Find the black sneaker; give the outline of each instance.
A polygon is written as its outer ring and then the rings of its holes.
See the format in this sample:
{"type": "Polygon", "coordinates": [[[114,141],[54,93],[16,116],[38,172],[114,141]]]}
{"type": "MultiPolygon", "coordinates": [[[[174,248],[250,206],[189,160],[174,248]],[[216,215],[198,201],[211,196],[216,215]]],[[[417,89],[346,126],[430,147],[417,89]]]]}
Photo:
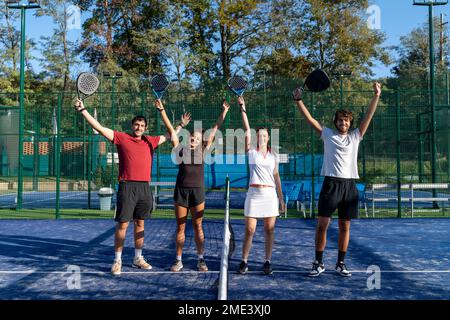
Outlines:
{"type": "Polygon", "coordinates": [[[323,263],[319,263],[316,259],[316,261],[314,261],[312,268],[309,274],[310,277],[317,277],[326,270],[323,263]]]}
{"type": "Polygon", "coordinates": [[[273,270],[270,262],[268,261],[266,261],[263,266],[263,270],[266,275],[271,275],[273,272],[273,270]]]}
{"type": "Polygon", "coordinates": [[[241,261],[241,263],[240,263],[238,272],[241,274],[246,274],[248,270],[248,265],[245,261],[241,261]]]}
{"type": "Polygon", "coordinates": [[[338,272],[341,276],[346,277],[351,277],[351,273],[348,270],[344,262],[340,262],[338,263],[337,263],[335,268],[336,272],[338,272]]]}

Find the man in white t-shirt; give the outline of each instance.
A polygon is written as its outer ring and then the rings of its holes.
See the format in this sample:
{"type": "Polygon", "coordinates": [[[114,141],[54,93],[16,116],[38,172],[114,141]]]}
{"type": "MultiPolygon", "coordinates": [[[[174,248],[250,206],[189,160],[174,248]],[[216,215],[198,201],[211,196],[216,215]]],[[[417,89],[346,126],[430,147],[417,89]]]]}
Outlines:
{"type": "Polygon", "coordinates": [[[353,113],[347,110],[337,110],[333,119],[336,130],[325,127],[312,117],[302,100],[302,88],[297,88],[293,93],[293,98],[296,102],[298,108],[305,117],[307,121],[316,131],[324,142],[324,158],[321,175],[325,176],[319,199],[318,212],[319,210],[315,239],[316,251],[312,269],[309,275],[313,277],[319,276],[325,269],[323,262],[323,254],[326,244],[327,231],[333,212],[338,208],[339,225],[338,248],[338,257],[335,269],[341,276],[347,277],[351,276],[344,262],[350,238],[350,219],[358,217],[358,191],[356,187],[356,179],[359,179],[357,167],[358,146],[368,128],[377,107],[381,91],[381,85],[377,82],[373,83],[374,96],[370,103],[367,111],[358,128],[351,130],[353,123],[353,113]]]}

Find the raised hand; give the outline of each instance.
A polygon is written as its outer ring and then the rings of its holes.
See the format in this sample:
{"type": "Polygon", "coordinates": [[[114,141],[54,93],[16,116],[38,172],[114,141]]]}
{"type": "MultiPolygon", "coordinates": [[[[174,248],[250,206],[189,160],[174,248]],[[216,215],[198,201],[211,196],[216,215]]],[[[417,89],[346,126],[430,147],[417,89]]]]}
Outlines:
{"type": "Polygon", "coordinates": [[[190,112],[185,112],[181,117],[181,125],[184,127],[186,127],[189,123],[191,120],[191,116],[190,112]]]}
{"type": "Polygon", "coordinates": [[[230,107],[230,106],[225,99],[223,100],[223,104],[222,106],[223,110],[228,112],[228,111],[230,107]]]}
{"type": "Polygon", "coordinates": [[[292,93],[292,96],[293,100],[298,101],[302,100],[303,89],[302,87],[298,87],[300,88],[296,88],[292,93]]]}
{"type": "Polygon", "coordinates": [[[381,94],[381,84],[377,82],[374,82],[373,86],[374,92],[376,96],[380,96],[381,94]]]}
{"type": "Polygon", "coordinates": [[[244,98],[241,96],[238,97],[238,102],[242,109],[244,110],[246,109],[245,102],[244,98]]]}
{"type": "Polygon", "coordinates": [[[161,100],[160,99],[156,99],[158,100],[155,100],[155,107],[160,111],[164,110],[164,107],[161,100]]]}
{"type": "Polygon", "coordinates": [[[85,109],[83,102],[84,101],[79,100],[81,99],[76,99],[74,103],[74,107],[76,111],[79,111],[85,109]]]}

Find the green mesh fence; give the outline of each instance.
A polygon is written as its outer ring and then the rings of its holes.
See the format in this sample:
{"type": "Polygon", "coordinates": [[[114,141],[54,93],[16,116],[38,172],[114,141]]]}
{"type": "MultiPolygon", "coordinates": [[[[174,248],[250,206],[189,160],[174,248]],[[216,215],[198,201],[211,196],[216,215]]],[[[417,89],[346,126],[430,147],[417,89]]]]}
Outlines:
{"type": "MultiPolygon", "coordinates": [[[[60,210],[71,212],[77,217],[77,212],[97,212],[99,208],[97,192],[102,187],[116,188],[118,169],[116,148],[101,136],[95,133],[72,106],[75,93],[26,93],[24,115],[23,186],[24,196],[22,208],[59,215],[60,210]]],[[[432,158],[431,135],[433,128],[430,109],[430,96],[428,91],[412,90],[384,90],[376,114],[360,146],[359,155],[360,182],[366,184],[427,183],[432,182],[432,158]]],[[[280,153],[287,155],[288,162],[280,164],[281,180],[319,179],[323,150],[323,144],[318,135],[309,127],[291,99],[290,91],[295,87],[294,81],[281,84],[274,83],[252,87],[245,93],[248,117],[252,128],[265,127],[279,130],[280,153]]],[[[148,118],[149,134],[159,135],[165,132],[160,116],[153,105],[154,97],[147,92],[99,92],[84,101],[91,115],[95,114],[102,125],[115,130],[128,131],[131,125],[130,121],[135,115],[142,114],[148,118]]],[[[17,205],[19,121],[18,94],[0,94],[0,208],[0,212],[14,210],[17,205]]],[[[178,91],[172,88],[164,98],[167,113],[174,124],[178,123],[182,112],[190,111],[194,120],[201,121],[204,129],[211,128],[221,111],[222,100],[228,97],[232,107],[221,130],[242,128],[241,116],[234,96],[229,96],[225,88],[206,91],[178,91]]],[[[305,94],[304,101],[314,117],[326,126],[333,127],[332,117],[337,108],[351,109],[355,116],[355,126],[359,124],[373,95],[372,90],[354,91],[331,89],[323,93],[305,94]]],[[[436,90],[436,132],[436,182],[450,182],[449,90],[436,90]]],[[[171,149],[170,142],[159,147],[153,163],[153,181],[174,181],[177,173],[176,167],[168,159],[171,149]]],[[[228,167],[228,173],[246,175],[246,165],[228,167]]],[[[209,187],[221,187],[221,177],[210,178],[209,187]]],[[[219,141],[227,148],[226,138],[219,141]]],[[[20,215],[19,209],[11,216],[20,215]]]]}

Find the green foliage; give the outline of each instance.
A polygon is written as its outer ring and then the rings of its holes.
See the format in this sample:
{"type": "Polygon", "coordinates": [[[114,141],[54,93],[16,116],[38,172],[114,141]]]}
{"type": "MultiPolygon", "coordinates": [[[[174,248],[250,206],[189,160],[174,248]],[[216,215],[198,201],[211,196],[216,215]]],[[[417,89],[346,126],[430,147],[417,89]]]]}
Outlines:
{"type": "MultiPolygon", "coordinates": [[[[429,55],[429,37],[428,22],[421,27],[414,29],[408,35],[400,37],[400,45],[396,46],[395,49],[400,57],[392,70],[395,76],[394,78],[390,79],[388,83],[389,87],[394,88],[411,89],[413,88],[425,90],[429,87],[429,66],[430,60],[429,55]]],[[[434,21],[434,28],[435,32],[434,36],[435,60],[435,73],[439,75],[448,72],[448,68],[450,64],[450,43],[443,42],[442,51],[443,55],[442,63],[440,63],[441,46],[440,41],[440,35],[441,31],[440,20],[436,17],[434,21]]],[[[448,26],[444,24],[442,31],[445,38],[449,38],[448,26]]],[[[442,84],[437,87],[443,87],[442,84]]]]}

